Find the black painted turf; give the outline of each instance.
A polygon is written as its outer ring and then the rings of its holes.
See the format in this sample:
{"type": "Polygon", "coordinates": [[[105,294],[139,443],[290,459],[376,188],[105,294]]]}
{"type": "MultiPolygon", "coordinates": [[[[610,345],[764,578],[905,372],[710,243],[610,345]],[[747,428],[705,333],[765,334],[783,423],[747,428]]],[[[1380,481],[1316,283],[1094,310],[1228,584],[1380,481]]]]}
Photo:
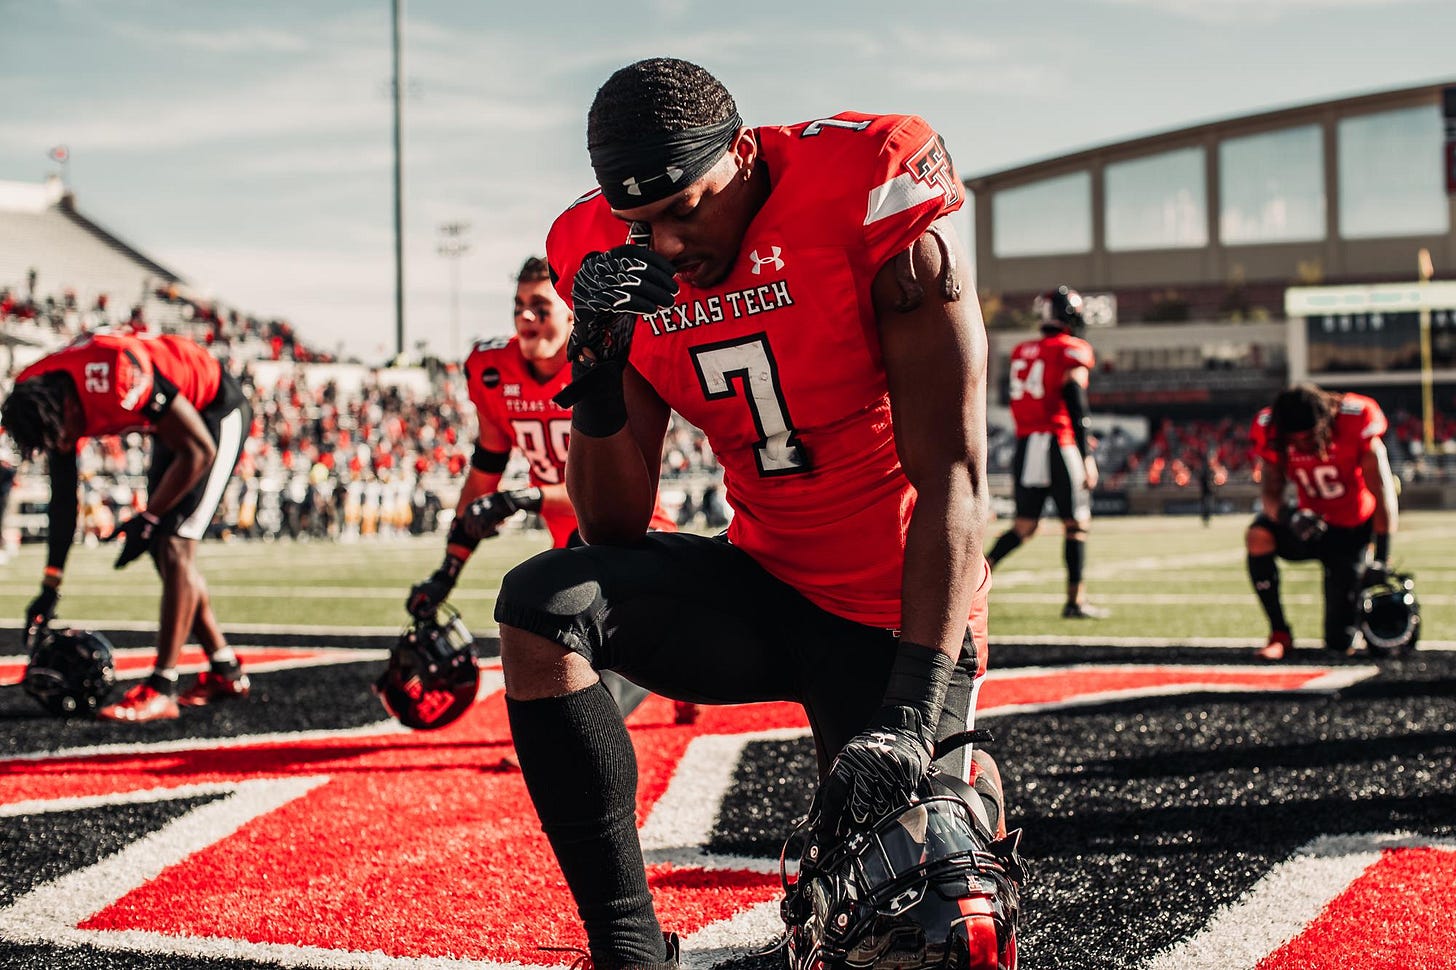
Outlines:
{"type": "MultiPolygon", "coordinates": [[[[1135,967],[1169,944],[1187,937],[1300,846],[1321,835],[1405,830],[1445,837],[1456,835],[1456,654],[1431,654],[1382,663],[1380,676],[1333,694],[1208,694],[1135,701],[983,721],[998,735],[992,746],[1006,784],[1009,821],[1025,829],[1022,850],[1032,874],[1023,893],[1021,967],[1072,970],[1135,967]]],[[[254,700],[207,710],[210,720],[184,719],[151,738],[356,726],[378,720],[381,710],[367,690],[378,663],[257,675],[254,700]]],[[[775,857],[791,819],[806,808],[813,778],[813,752],[807,742],[751,745],[711,841],[714,850],[775,857]]],[[[0,690],[0,751],[11,752],[139,739],[137,729],[55,722],[27,714],[28,698],[0,690]]],[[[1096,662],[1219,663],[1249,661],[1228,651],[1007,647],[992,651],[996,668],[1096,662]]],[[[0,943],[0,967],[132,968],[155,965],[140,956],[0,943]]],[[[5,879],[24,890],[57,864],[31,849],[6,853],[5,879]]],[[[134,839],[163,822],[140,813],[108,835],[91,819],[96,844],[134,839]]],[[[169,959],[168,967],[246,970],[267,963],[169,959]]],[[[735,970],[778,968],[781,956],[737,960],[735,970]]],[[[97,850],[77,842],[67,857],[81,864],[97,850]]],[[[1325,655],[1297,654],[1294,663],[1331,663],[1325,655]]],[[[149,812],[181,809],[172,801],[146,807],[149,812]]],[[[0,833],[0,837],[24,830],[22,819],[0,833]]],[[[68,825],[52,836],[63,841],[74,830],[68,825]]]]}

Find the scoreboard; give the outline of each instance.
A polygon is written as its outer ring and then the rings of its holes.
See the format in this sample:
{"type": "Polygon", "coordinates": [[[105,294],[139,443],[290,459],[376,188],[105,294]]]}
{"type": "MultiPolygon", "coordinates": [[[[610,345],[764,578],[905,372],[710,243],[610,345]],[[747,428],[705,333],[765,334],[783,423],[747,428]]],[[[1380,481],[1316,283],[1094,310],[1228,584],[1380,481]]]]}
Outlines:
{"type": "Polygon", "coordinates": [[[1285,312],[1289,320],[1291,377],[1317,380],[1326,375],[1366,378],[1385,384],[1417,383],[1422,376],[1421,317],[1426,316],[1430,328],[1431,368],[1437,373],[1456,374],[1456,281],[1422,283],[1290,288],[1285,295],[1285,312]]]}

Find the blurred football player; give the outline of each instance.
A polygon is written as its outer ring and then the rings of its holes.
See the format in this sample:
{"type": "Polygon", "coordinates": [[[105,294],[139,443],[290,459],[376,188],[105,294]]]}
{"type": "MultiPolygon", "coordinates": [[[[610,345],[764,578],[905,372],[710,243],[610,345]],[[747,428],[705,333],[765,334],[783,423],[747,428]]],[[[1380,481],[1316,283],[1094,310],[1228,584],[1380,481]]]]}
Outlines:
{"type": "Polygon", "coordinates": [[[1270,633],[1258,656],[1268,660],[1282,660],[1293,645],[1292,633],[1281,604],[1277,557],[1292,561],[1319,560],[1324,570],[1324,646],[1342,654],[1355,648],[1358,625],[1358,595],[1365,582],[1384,575],[1398,519],[1396,488],[1381,435],[1388,429],[1387,419],[1376,402],[1358,393],[1334,393],[1305,382],[1287,389],[1257,415],[1252,427],[1253,446],[1262,463],[1261,510],[1246,532],[1247,565],[1252,584],[1269,621],[1270,633]],[[1285,490],[1292,483],[1298,504],[1285,505],[1285,490]]]}
{"type": "Polygon", "coordinates": [[[1084,338],[1083,300],[1078,292],[1064,285],[1038,296],[1033,305],[1041,321],[1041,337],[1016,345],[1008,363],[1010,404],[1017,440],[1013,463],[1015,516],[1012,527],[999,536],[987,557],[993,567],[1037,532],[1044,505],[1049,495],[1065,529],[1064,554],[1067,576],[1067,598],[1061,616],[1071,619],[1101,619],[1108,614],[1086,602],[1085,581],[1086,543],[1091,517],[1090,491],[1097,486],[1098,468],[1089,444],[1089,409],[1087,389],[1095,357],[1091,346],[1084,338]]]}
{"type": "Polygon", "coordinates": [[[52,496],[48,506],[49,552],[39,595],[26,607],[26,627],[46,626],[55,614],[65,564],[76,529],[78,498],[77,448],[81,438],[139,432],[153,436],[152,460],[148,472],[146,507],[119,525],[107,538],[119,541],[118,570],[146,552],[163,580],[155,670],[115,703],[97,711],[98,718],[135,723],[179,717],[179,706],[199,706],[248,694],[250,684],[213,614],[208,588],[195,563],[195,546],[212,520],[241,449],[252,415],[243,391],[216,359],[196,343],[176,335],[97,333],[84,337],[24,369],[0,410],[0,421],[27,457],[43,450],[47,456],[52,496]],[[180,697],[176,664],[188,636],[195,637],[212,663],[180,697]]]}
{"type": "MultiPolygon", "coordinates": [[[[541,514],[556,549],[581,543],[565,482],[565,459],[570,440],[571,413],[551,400],[570,382],[566,345],[572,328],[572,311],[553,287],[545,259],[528,257],[517,275],[514,308],[515,336],[476,343],[463,366],[469,395],[476,410],[479,432],[469,471],[459,497],[442,564],[430,577],[412,587],[405,606],[418,619],[430,618],[453,589],[466,562],[482,539],[497,535],[500,524],[520,510],[541,514]],[[514,447],[528,459],[530,487],[503,491],[498,488],[514,447]]],[[[614,674],[607,681],[624,714],[636,708],[649,692],[614,674]]],[[[651,527],[675,532],[675,523],[659,508],[655,509],[651,527]]],[[[680,723],[690,723],[697,714],[693,704],[679,704],[674,715],[680,723]]]]}
{"type": "MultiPolygon", "coordinates": [[[[547,239],[548,260],[576,315],[569,350],[574,377],[563,398],[573,405],[568,487],[587,546],[541,553],[505,576],[497,603],[510,723],[528,790],[577,904],[597,970],[673,965],[677,952],[657,921],[637,834],[634,748],[597,670],[613,669],[666,696],[711,704],[790,700],[804,705],[816,744],[822,781],[814,809],[816,830],[840,833],[902,808],[928,773],[937,739],[965,732],[974,710],[973,678],[985,667],[988,572],[980,547],[985,520],[985,331],[949,216],[965,195],[940,136],[921,117],[849,113],[789,126],[747,128],[724,85],[696,64],[661,57],[617,70],[597,92],[588,117],[588,149],[599,186],[559,215],[547,239]],[[726,498],[736,513],[724,537],[648,531],[671,411],[703,430],[723,468],[726,498]]],[[[941,764],[963,779],[986,762],[959,748],[941,764]]]]}

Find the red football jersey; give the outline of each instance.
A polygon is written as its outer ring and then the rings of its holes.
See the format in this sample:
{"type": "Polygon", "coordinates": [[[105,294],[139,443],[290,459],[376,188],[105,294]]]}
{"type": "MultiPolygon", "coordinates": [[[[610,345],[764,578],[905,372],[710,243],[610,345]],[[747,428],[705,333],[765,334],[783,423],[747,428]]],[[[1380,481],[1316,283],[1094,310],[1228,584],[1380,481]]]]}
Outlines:
{"type": "MultiPolygon", "coordinates": [[[[728,538],[774,575],[826,610],[856,622],[891,628],[900,626],[904,539],[916,496],[899,463],[870,284],[879,268],[919,238],[933,221],[960,208],[964,192],[940,137],[919,117],[843,113],[831,119],[755,131],[772,183],[771,194],[746,231],[737,262],[724,282],[706,290],[683,284],[673,308],[639,319],[629,359],[669,406],[705,432],[724,472],[726,498],[735,511],[728,538]]],[[[548,255],[564,299],[584,255],[622,244],[628,230],[598,193],[590,193],[557,219],[547,240],[548,255]]]]}
{"type": "Polygon", "coordinates": [[[1075,444],[1074,428],[1061,391],[1068,372],[1078,367],[1093,368],[1095,359],[1091,345],[1082,339],[1063,332],[1020,343],[1011,352],[1008,368],[1010,406],[1018,438],[1037,433],[1055,433],[1059,445],[1075,444]]]}
{"type": "Polygon", "coordinates": [[[153,375],[159,375],[176,387],[178,393],[200,412],[214,401],[221,381],[221,365],[203,347],[184,337],[168,334],[102,332],[83,336],[66,347],[31,364],[16,377],[17,383],[58,369],[70,375],[78,391],[85,420],[84,436],[96,436],[152,429],[153,423],[147,413],[155,388],[153,375]]]}
{"type": "MultiPolygon", "coordinates": [[[[530,483],[536,486],[565,484],[565,462],[570,439],[571,413],[551,400],[570,382],[570,367],[565,367],[545,383],[537,380],[520,351],[517,336],[478,342],[466,359],[465,370],[468,393],[480,423],[492,425],[509,438],[528,460],[530,483]]],[[[575,516],[569,513],[546,512],[542,515],[556,548],[564,548],[578,524],[575,516]]],[[[675,524],[658,505],[650,527],[660,531],[675,531],[675,524]]]]}
{"type": "Polygon", "coordinates": [[[1321,455],[1286,447],[1281,454],[1269,442],[1270,408],[1264,408],[1256,416],[1251,431],[1254,448],[1259,457],[1280,466],[1288,479],[1295,484],[1300,508],[1310,509],[1332,525],[1343,527],[1354,527],[1366,521],[1375,512],[1376,498],[1365,478],[1361,462],[1375,440],[1389,428],[1386,417],[1374,399],[1355,393],[1343,393],[1328,453],[1321,455]]]}

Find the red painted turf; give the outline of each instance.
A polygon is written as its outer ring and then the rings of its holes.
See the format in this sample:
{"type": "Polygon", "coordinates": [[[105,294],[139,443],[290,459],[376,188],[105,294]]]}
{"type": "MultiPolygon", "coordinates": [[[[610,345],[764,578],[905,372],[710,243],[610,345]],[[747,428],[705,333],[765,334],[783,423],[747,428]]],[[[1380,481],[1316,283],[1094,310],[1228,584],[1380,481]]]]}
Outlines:
{"type": "MultiPolygon", "coordinates": [[[[539,943],[582,945],[584,940],[570,900],[518,775],[490,770],[511,748],[502,695],[498,691],[454,725],[436,733],[386,734],[261,743],[234,747],[0,763],[0,802],[123,792],[249,778],[328,775],[330,781],[189,857],[81,924],[84,929],[133,930],[370,951],[400,956],[435,955],[539,964],[556,958],[534,950],[539,943]]],[[[653,697],[630,719],[640,767],[639,821],[664,793],[688,743],[696,736],[807,726],[800,708],[782,703],[707,709],[694,726],[673,726],[671,703],[653,697]]],[[[1247,672],[1169,667],[1038,675],[985,683],[981,708],[1059,701],[1080,694],[1187,683],[1247,684],[1262,690],[1296,687],[1327,672],[1316,669],[1247,672]]],[[[663,924],[686,934],[778,895],[777,876],[745,872],[712,872],[656,866],[648,874],[663,924]]]]}

